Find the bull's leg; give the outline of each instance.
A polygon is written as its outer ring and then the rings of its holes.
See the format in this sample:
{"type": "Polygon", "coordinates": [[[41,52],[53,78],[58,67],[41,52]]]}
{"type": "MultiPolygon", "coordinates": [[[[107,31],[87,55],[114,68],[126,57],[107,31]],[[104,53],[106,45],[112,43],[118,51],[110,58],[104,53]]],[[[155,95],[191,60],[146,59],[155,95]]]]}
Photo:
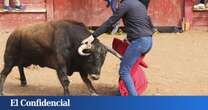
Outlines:
{"type": "Polygon", "coordinates": [[[0,74],[0,95],[3,95],[3,89],[5,81],[8,75],[11,71],[13,67],[13,65],[12,64],[8,65],[6,63],[1,73],[0,74]]]}
{"type": "Polygon", "coordinates": [[[70,83],[67,76],[67,70],[65,61],[63,57],[59,55],[58,57],[57,55],[58,66],[57,64],[57,69],[56,69],[59,80],[62,85],[62,86],[64,90],[64,95],[69,95],[69,91],[68,86],[69,88],[69,83],[70,83]]]}
{"type": "Polygon", "coordinates": [[[98,95],[95,89],[92,84],[92,82],[88,79],[88,75],[85,73],[80,73],[80,75],[82,79],[86,85],[89,91],[92,96],[98,96],[98,95]]]}
{"type": "Polygon", "coordinates": [[[60,67],[57,71],[57,73],[60,83],[61,83],[64,90],[64,95],[69,95],[69,88],[68,90],[69,85],[69,81],[66,73],[66,69],[64,67],[60,67]]]}
{"type": "Polygon", "coordinates": [[[27,83],[24,71],[24,67],[21,65],[22,66],[18,66],[19,71],[20,75],[21,86],[23,87],[27,85],[27,83]]]}

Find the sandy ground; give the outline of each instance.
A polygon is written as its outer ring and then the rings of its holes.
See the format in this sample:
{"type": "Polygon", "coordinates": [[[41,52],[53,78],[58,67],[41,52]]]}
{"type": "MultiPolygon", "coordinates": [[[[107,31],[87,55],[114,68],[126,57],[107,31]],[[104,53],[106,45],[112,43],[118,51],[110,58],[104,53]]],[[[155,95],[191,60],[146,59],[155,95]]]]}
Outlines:
{"type": "MultiPolygon", "coordinates": [[[[175,33],[173,34],[158,34],[154,36],[154,44],[152,49],[145,59],[146,62],[149,66],[149,68],[145,70],[149,83],[147,90],[142,95],[208,95],[208,32],[194,31],[196,32],[188,32],[180,34],[175,33]]],[[[4,93],[7,95],[56,95],[62,95],[63,91],[61,86],[57,78],[55,71],[47,68],[31,67],[25,69],[27,80],[29,85],[25,87],[20,86],[19,74],[16,66],[9,75],[6,81],[5,86],[4,93]]],[[[100,95],[114,95],[117,87],[119,60],[115,57],[110,54],[108,54],[104,65],[102,71],[101,79],[93,82],[96,89],[100,95]]],[[[76,73],[71,77],[68,78],[71,80],[70,89],[71,95],[90,95],[86,87],[82,81],[78,73],[76,73]]],[[[9,32],[0,32],[0,70],[3,66],[3,55],[5,47],[6,41],[9,35],[9,32]]],[[[116,37],[122,38],[126,35],[117,36],[113,35],[111,36],[107,35],[103,35],[100,39],[102,42],[110,46],[112,41],[112,37],[116,37]]]]}

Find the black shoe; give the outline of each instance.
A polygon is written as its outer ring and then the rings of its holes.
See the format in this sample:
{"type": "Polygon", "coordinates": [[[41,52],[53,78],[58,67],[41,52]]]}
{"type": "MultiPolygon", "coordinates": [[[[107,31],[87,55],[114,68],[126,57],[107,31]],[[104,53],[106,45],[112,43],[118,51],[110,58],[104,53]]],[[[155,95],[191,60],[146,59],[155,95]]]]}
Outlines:
{"type": "Polygon", "coordinates": [[[17,11],[21,11],[25,9],[25,6],[19,5],[21,6],[15,6],[15,10],[17,11]]]}
{"type": "Polygon", "coordinates": [[[3,9],[4,12],[7,12],[12,11],[12,8],[9,6],[4,6],[3,9]]]}

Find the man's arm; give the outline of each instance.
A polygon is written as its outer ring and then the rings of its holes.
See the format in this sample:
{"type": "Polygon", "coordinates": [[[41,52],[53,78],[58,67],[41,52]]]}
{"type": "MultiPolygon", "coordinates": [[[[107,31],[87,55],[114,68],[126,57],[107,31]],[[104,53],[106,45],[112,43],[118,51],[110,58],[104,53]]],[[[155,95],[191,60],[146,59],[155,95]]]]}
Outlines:
{"type": "Polygon", "coordinates": [[[128,2],[124,1],[123,1],[120,6],[112,16],[104,23],[97,29],[95,31],[92,35],[95,37],[97,37],[104,33],[104,32],[108,31],[108,29],[112,27],[112,25],[116,23],[118,20],[119,22],[119,19],[128,11],[129,5],[128,7],[128,2]]]}

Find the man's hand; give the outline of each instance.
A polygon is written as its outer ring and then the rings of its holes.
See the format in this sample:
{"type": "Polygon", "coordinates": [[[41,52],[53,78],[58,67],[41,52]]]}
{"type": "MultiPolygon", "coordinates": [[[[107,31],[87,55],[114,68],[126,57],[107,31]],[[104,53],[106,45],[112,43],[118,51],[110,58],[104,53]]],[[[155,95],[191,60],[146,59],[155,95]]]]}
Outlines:
{"type": "Polygon", "coordinates": [[[85,39],[80,43],[83,44],[91,45],[95,38],[91,35],[85,39]]]}

